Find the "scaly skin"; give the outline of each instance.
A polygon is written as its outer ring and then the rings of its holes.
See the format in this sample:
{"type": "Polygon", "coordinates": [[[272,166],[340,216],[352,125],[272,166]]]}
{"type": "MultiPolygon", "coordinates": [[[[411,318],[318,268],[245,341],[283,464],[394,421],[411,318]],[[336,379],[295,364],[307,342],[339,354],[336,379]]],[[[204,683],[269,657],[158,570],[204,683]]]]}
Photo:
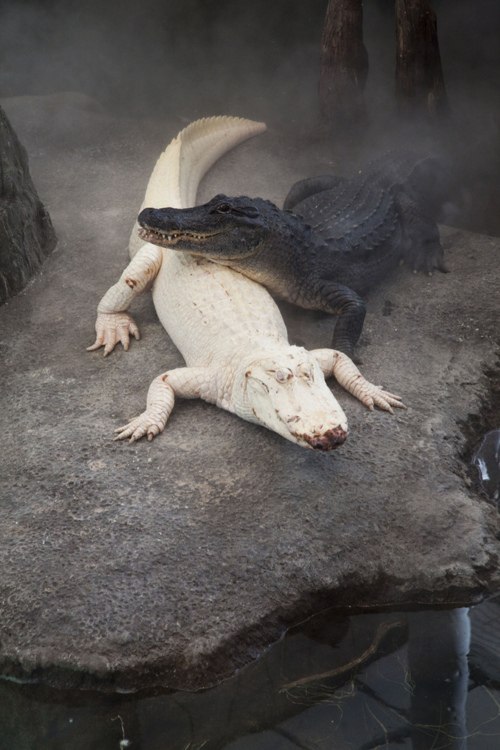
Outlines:
{"type": "MultiPolygon", "coordinates": [[[[96,326],[97,338],[90,351],[104,346],[106,356],[120,340],[126,349],[131,336],[139,337],[137,326],[126,311],[133,299],[153,281],[153,299],[159,318],[186,361],[186,367],[161,373],[150,385],[145,412],[117,430],[117,439],[137,440],[144,436],[151,440],[163,430],[173,407],[175,396],[204,399],[253,422],[268,428],[299,445],[320,450],[330,450],[343,443],[347,436],[347,421],[342,409],[325,383],[324,375],[332,375],[371,410],[375,406],[388,411],[403,406],[400,398],[367,382],[346,355],[330,350],[311,352],[289,345],[285,327],[277,306],[264,288],[230,269],[145,243],[138,251],[135,239],[131,244],[132,259],[117,283],[110,288],[99,304],[96,326]]],[[[242,141],[264,130],[264,125],[237,118],[220,117],[194,122],[171,142],[155,167],[147,189],[145,203],[166,203],[180,208],[190,206],[195,200],[198,183],[205,172],[220,155],[242,141]]]]}
{"type": "Polygon", "coordinates": [[[413,268],[430,272],[436,267],[444,270],[441,246],[435,216],[443,190],[436,187],[437,177],[445,170],[432,159],[413,156],[394,156],[374,165],[370,170],[349,180],[327,175],[302,181],[294,185],[287,197],[283,211],[269,201],[258,198],[217,196],[204,205],[186,209],[170,208],[154,209],[146,208],[139,214],[140,234],[147,241],[226,265],[264,285],[277,297],[307,309],[318,309],[338,316],[331,345],[351,356],[362,329],[365,313],[363,295],[385,278],[405,259],[413,268]]]}

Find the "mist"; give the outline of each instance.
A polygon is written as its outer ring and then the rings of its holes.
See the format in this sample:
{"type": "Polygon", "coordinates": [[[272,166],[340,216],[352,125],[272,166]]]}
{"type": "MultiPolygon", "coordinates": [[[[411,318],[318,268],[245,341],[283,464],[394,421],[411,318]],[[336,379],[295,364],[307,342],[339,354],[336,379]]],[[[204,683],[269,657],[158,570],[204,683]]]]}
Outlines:
{"type": "MultiPolygon", "coordinates": [[[[331,143],[331,157],[323,167],[348,172],[353,165],[386,148],[436,145],[450,152],[455,165],[456,189],[444,220],[477,231],[500,234],[500,221],[496,208],[499,199],[500,125],[499,83],[500,53],[498,34],[500,27],[500,6],[493,0],[474,2],[435,0],[443,70],[452,112],[450,121],[437,128],[425,121],[402,122],[396,115],[394,89],[394,12],[391,0],[373,0],[364,4],[364,33],[370,64],[366,93],[368,122],[346,136],[322,131],[319,115],[318,88],[320,41],[326,1],[305,2],[252,0],[181,0],[108,3],[50,0],[46,2],[8,2],[3,5],[0,29],[0,97],[7,102],[19,96],[44,97],[71,91],[87,97],[87,106],[129,120],[173,118],[181,126],[198,117],[216,114],[231,114],[264,120],[272,127],[310,141],[323,137],[331,143]]],[[[63,142],[67,128],[79,125],[55,104],[51,108],[57,122],[53,137],[63,142]]],[[[37,101],[33,103],[32,120],[36,120],[37,101]]]]}

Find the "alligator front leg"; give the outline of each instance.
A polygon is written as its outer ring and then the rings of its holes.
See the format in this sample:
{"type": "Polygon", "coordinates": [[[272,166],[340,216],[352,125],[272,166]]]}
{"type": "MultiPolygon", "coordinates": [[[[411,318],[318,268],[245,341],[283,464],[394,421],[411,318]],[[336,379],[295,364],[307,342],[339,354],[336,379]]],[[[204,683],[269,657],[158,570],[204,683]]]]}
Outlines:
{"type": "Polygon", "coordinates": [[[406,408],[400,397],[384,390],[381,386],[377,386],[366,380],[351,359],[342,352],[331,349],[317,349],[310,352],[316,359],[326,379],[333,375],[342,386],[371,410],[376,406],[381,409],[392,413],[394,408],[406,408]]]}
{"type": "Polygon", "coordinates": [[[342,352],[352,357],[355,346],[361,334],[366,313],[366,306],[364,300],[354,291],[348,287],[329,280],[321,280],[315,284],[315,293],[316,309],[338,316],[336,323],[332,341],[332,348],[342,352]]]}
{"type": "Polygon", "coordinates": [[[140,338],[139,330],[132,317],[126,311],[135,297],[143,291],[154,279],[158,273],[162,260],[162,252],[160,248],[152,245],[144,245],[125,269],[118,282],[107,291],[99,303],[97,310],[97,317],[95,326],[96,334],[96,339],[93,345],[87,347],[87,351],[92,351],[104,346],[104,356],[108,355],[114,348],[117,343],[121,342],[124,349],[128,350],[131,335],[138,339],[140,338]]]}
{"type": "Polygon", "coordinates": [[[202,397],[210,401],[209,395],[211,383],[208,369],[201,367],[185,368],[167,371],[153,380],[148,390],[146,410],[127,424],[115,430],[116,435],[115,440],[128,439],[132,443],[147,435],[149,441],[162,432],[170,415],[174,405],[175,396],[186,398],[197,398],[202,397]]]}

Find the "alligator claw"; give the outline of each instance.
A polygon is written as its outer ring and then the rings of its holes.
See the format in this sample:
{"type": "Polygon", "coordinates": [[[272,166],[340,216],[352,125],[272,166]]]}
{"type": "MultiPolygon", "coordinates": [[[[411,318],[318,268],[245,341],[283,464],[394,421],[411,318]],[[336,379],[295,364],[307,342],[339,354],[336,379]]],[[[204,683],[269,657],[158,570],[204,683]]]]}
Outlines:
{"type": "Polygon", "coordinates": [[[158,418],[150,414],[146,410],[127,424],[115,429],[116,436],[114,437],[114,441],[124,440],[128,438],[129,443],[133,443],[141,439],[142,437],[147,436],[148,441],[153,441],[151,440],[163,431],[165,424],[158,420],[158,418]]]}
{"type": "Polygon", "coordinates": [[[104,357],[112,352],[116,344],[120,342],[126,352],[129,348],[131,334],[136,340],[140,339],[139,329],[131,316],[125,312],[118,312],[114,313],[98,313],[95,326],[96,334],[95,342],[91,346],[87,347],[87,351],[94,351],[104,346],[104,357]]]}
{"type": "Polygon", "coordinates": [[[360,400],[372,411],[376,405],[380,409],[388,412],[394,414],[393,407],[405,409],[407,408],[400,397],[384,390],[381,386],[376,386],[366,381],[364,381],[362,395],[360,395],[360,400]]]}

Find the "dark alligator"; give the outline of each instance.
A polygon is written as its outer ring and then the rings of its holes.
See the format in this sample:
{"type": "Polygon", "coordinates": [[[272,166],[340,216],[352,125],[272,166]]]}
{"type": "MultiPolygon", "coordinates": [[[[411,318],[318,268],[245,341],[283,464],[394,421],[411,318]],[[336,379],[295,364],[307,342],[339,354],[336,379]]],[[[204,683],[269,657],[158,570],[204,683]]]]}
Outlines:
{"type": "Polygon", "coordinates": [[[300,181],[291,188],[282,210],[269,201],[259,198],[216,196],[206,204],[186,209],[143,209],[138,218],[143,238],[152,243],[206,258],[235,269],[267,287],[274,295],[304,308],[319,310],[338,315],[332,346],[351,356],[362,329],[366,308],[362,295],[388,276],[403,260],[414,269],[430,273],[435,269],[445,270],[436,217],[443,199],[446,172],[440,160],[432,157],[418,158],[407,155],[392,155],[390,159],[380,160],[350,179],[327,175],[300,181]]]}

